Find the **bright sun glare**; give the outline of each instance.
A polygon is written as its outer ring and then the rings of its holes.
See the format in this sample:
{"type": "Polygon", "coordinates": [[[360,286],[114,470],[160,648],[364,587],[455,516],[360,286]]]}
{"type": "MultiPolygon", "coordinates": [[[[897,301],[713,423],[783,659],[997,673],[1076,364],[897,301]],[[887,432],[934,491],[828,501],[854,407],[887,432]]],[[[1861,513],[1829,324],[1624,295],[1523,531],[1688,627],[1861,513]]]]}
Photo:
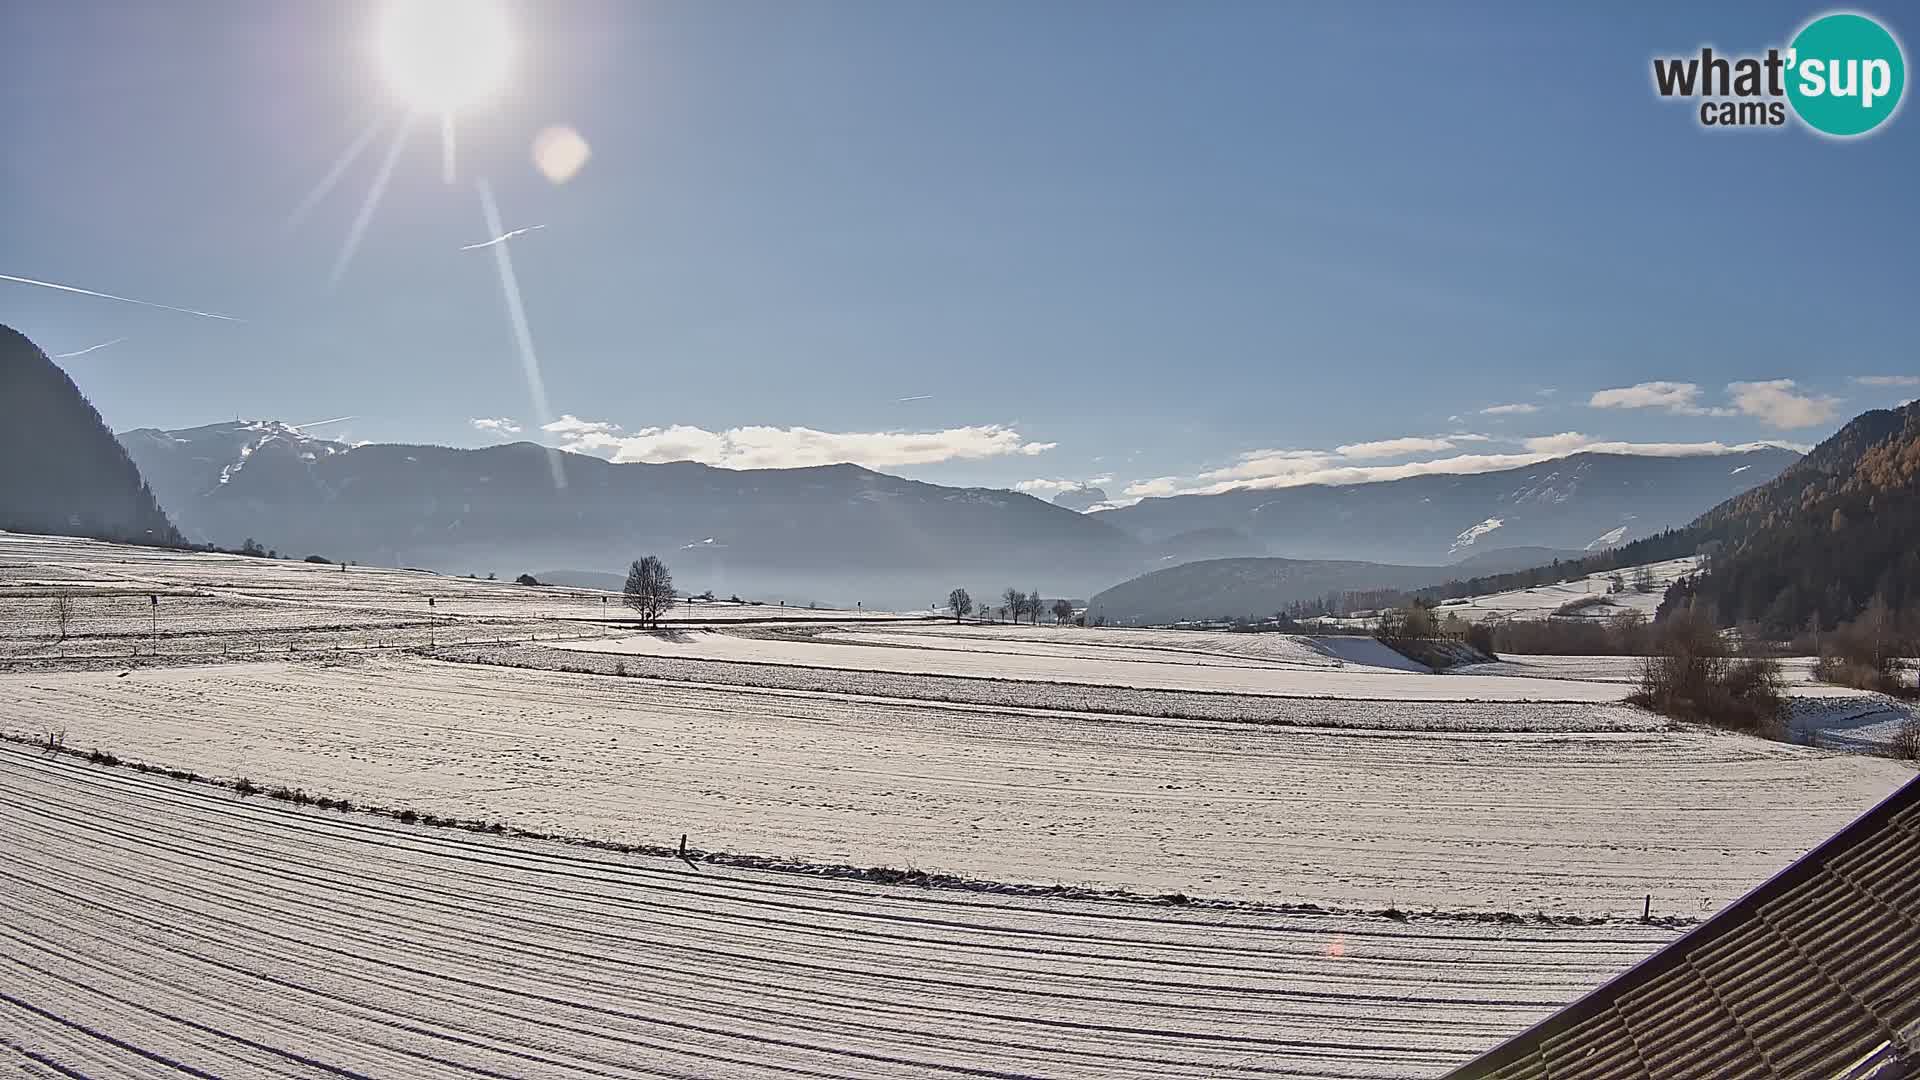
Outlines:
{"type": "Polygon", "coordinates": [[[447,113],[476,104],[499,90],[506,77],[513,53],[512,35],[505,10],[497,0],[390,0],[380,19],[377,46],[381,69],[390,88],[407,105],[422,112],[447,113]]]}

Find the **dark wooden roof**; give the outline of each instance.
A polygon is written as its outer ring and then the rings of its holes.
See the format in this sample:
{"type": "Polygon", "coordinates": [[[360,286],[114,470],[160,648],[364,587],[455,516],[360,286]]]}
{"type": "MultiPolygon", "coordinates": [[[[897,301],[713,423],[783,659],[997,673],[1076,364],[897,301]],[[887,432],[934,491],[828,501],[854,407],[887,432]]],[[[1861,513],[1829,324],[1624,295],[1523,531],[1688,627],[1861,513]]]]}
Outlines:
{"type": "Polygon", "coordinates": [[[1811,852],[1694,930],[1592,993],[1450,1074],[1444,1080],[1625,1080],[1871,1077],[1876,1080],[1920,1077],[1920,778],[1915,779],[1811,852]]]}

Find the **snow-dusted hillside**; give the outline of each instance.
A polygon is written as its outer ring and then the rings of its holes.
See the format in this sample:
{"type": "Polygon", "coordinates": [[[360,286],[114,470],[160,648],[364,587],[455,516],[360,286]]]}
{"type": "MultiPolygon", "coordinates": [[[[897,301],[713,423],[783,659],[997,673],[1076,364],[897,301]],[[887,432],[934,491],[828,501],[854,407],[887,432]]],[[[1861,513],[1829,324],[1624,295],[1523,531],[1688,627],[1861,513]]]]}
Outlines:
{"type": "Polygon", "coordinates": [[[1443,601],[1438,608],[1444,613],[1455,613],[1471,621],[1548,618],[1569,603],[1600,598],[1605,602],[1588,606],[1564,617],[1603,619],[1634,611],[1652,618],[1668,585],[1698,569],[1699,560],[1691,556],[1611,572],[1591,574],[1572,582],[1443,601]],[[1644,568],[1651,585],[1650,591],[1641,592],[1635,587],[1644,568]],[[1625,584],[1625,591],[1610,592],[1615,576],[1625,584]]]}
{"type": "Polygon", "coordinates": [[[1523,467],[1470,475],[1427,475],[1374,483],[1253,489],[1146,499],[1132,506],[1099,510],[1095,514],[1150,543],[1195,529],[1234,529],[1263,545],[1272,555],[1305,560],[1360,560],[1394,564],[1448,563],[1487,549],[1535,546],[1561,550],[1600,550],[1681,526],[1727,499],[1765,482],[1799,458],[1793,450],[1766,447],[1732,453],[1673,457],[1580,453],[1523,467]]]}
{"type": "Polygon", "coordinates": [[[238,420],[173,431],[146,428],[125,432],[118,437],[164,505],[191,508],[214,488],[231,483],[252,462],[308,463],[350,451],[351,445],[306,434],[298,427],[271,420],[238,420]]]}

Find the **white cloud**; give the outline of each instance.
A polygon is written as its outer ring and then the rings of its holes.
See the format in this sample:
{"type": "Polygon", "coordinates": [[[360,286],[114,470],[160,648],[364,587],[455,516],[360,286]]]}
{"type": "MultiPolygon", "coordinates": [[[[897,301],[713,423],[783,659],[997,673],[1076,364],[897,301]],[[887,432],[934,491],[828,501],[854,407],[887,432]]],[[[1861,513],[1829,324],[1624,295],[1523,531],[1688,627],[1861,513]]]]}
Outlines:
{"type": "Polygon", "coordinates": [[[1582,433],[1576,432],[1567,432],[1554,435],[1531,437],[1522,441],[1527,450],[1535,453],[1554,454],[1564,454],[1578,451],[1598,441],[1582,433]]]}
{"type": "Polygon", "coordinates": [[[1266,489],[1315,484],[1341,485],[1380,482],[1425,475],[1464,475],[1528,466],[1579,451],[1650,456],[1683,456],[1738,453],[1775,446],[1803,453],[1810,447],[1782,442],[1757,442],[1731,445],[1718,442],[1670,443],[1642,443],[1600,440],[1576,431],[1524,439],[1522,453],[1464,454],[1385,465],[1356,465],[1336,451],[1263,449],[1248,452],[1234,465],[1205,471],[1190,479],[1168,476],[1139,481],[1124,488],[1121,494],[1136,502],[1139,498],[1183,494],[1209,494],[1238,489],[1266,489]]]}
{"type": "Polygon", "coordinates": [[[1787,429],[1811,427],[1831,422],[1841,401],[1831,396],[1811,396],[1795,392],[1796,383],[1789,378],[1763,382],[1737,382],[1728,384],[1727,390],[1739,412],[1756,418],[1773,427],[1787,429]]]}
{"type": "Polygon", "coordinates": [[[1271,488],[1315,484],[1345,484],[1377,482],[1421,475],[1476,473],[1531,464],[1543,459],[1545,454],[1461,454],[1449,457],[1387,465],[1350,465],[1329,456],[1317,461],[1304,458],[1280,459],[1247,459],[1232,467],[1200,474],[1197,485],[1183,490],[1218,492],[1238,487],[1271,488]]]}
{"type": "Polygon", "coordinates": [[[1529,403],[1509,403],[1489,406],[1479,411],[1484,415],[1524,415],[1539,412],[1540,406],[1529,403]]]}
{"type": "Polygon", "coordinates": [[[1198,479],[1204,482],[1223,483],[1230,487],[1235,480],[1255,480],[1323,469],[1338,459],[1327,451],[1264,449],[1245,452],[1236,465],[1201,473],[1198,479]]]}
{"type": "Polygon", "coordinates": [[[1874,376],[1856,376],[1851,379],[1854,384],[1881,387],[1899,387],[1920,386],[1920,375],[1878,375],[1874,376]]]}
{"type": "Polygon", "coordinates": [[[522,427],[509,418],[471,418],[468,423],[477,430],[497,435],[517,434],[523,431],[522,427]]]}
{"type": "Polygon", "coordinates": [[[1479,443],[1496,441],[1493,436],[1485,434],[1469,432],[1451,432],[1446,435],[1447,439],[1456,442],[1472,442],[1479,443]]]}
{"type": "Polygon", "coordinates": [[[1135,482],[1124,488],[1122,494],[1134,499],[1175,494],[1179,487],[1178,477],[1166,476],[1157,478],[1135,482]]]}
{"type": "Polygon", "coordinates": [[[1745,415],[1781,429],[1812,427],[1832,420],[1841,401],[1837,398],[1796,393],[1796,383],[1791,378],[1756,382],[1733,382],[1726,385],[1731,406],[1706,406],[1699,403],[1700,387],[1692,383],[1658,381],[1599,391],[1593,394],[1588,402],[1594,408],[1659,408],[1676,415],[1721,417],[1745,415]]]}
{"type": "Polygon", "coordinates": [[[790,468],[847,462],[872,467],[895,467],[1013,455],[1034,456],[1055,448],[1057,443],[1028,442],[1018,431],[1005,425],[987,424],[932,431],[830,432],[802,427],[743,426],[716,432],[690,425],[644,428],[630,433],[607,421],[585,421],[569,414],[543,426],[564,450],[596,454],[617,462],[661,462],[687,460],[733,468],[790,468]]]}
{"type": "Polygon", "coordinates": [[[1056,479],[1039,478],[1020,481],[1014,485],[1014,491],[1040,496],[1050,496],[1069,491],[1076,491],[1094,487],[1103,487],[1113,481],[1112,475],[1101,475],[1084,480],[1056,479]]]}
{"type": "Polygon", "coordinates": [[[1020,481],[1014,485],[1014,491],[1040,496],[1051,496],[1064,491],[1077,490],[1083,486],[1080,482],[1071,480],[1038,478],[1020,481]]]}
{"type": "Polygon", "coordinates": [[[563,414],[559,419],[542,425],[542,430],[567,437],[589,434],[605,434],[619,430],[617,425],[606,422],[594,422],[584,421],[570,414],[563,414]]]}
{"type": "Polygon", "coordinates": [[[1522,442],[1527,450],[1544,455],[1559,456],[1581,452],[1667,457],[1742,453],[1770,447],[1784,448],[1805,454],[1810,446],[1771,441],[1728,444],[1716,441],[1661,443],[1600,440],[1578,432],[1565,432],[1553,435],[1528,438],[1522,442]]]}
{"type": "Polygon", "coordinates": [[[1409,436],[1391,439],[1342,445],[1335,448],[1337,454],[1347,458],[1366,459],[1403,456],[1418,453],[1436,452],[1455,448],[1455,444],[1447,439],[1409,436]]]}
{"type": "Polygon", "coordinates": [[[1699,404],[1700,387],[1693,383],[1665,381],[1650,381],[1627,387],[1602,390],[1594,393],[1589,400],[1589,406],[1596,408],[1660,408],[1677,415],[1700,416],[1728,416],[1736,414],[1734,410],[1721,407],[1710,407],[1699,404]]]}

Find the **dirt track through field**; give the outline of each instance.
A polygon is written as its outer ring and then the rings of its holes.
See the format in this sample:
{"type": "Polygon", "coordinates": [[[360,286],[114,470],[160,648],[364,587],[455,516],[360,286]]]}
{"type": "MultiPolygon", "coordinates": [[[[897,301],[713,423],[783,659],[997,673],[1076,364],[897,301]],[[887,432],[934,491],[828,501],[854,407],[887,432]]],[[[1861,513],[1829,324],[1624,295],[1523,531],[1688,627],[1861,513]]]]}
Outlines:
{"type": "MultiPolygon", "coordinates": [[[[452,817],[497,820],[526,830],[667,845],[684,832],[701,848],[864,866],[910,867],[980,878],[1375,910],[1388,908],[1637,916],[1648,892],[1662,914],[1702,917],[1740,895],[1890,791],[1909,772],[1900,766],[1731,737],[1668,732],[1374,732],[1163,720],[627,679],[404,659],[329,665],[284,662],[112,673],[0,675],[0,696],[13,703],[0,728],[29,737],[64,726],[71,745],[202,772],[452,817]]],[[[1440,709],[1440,704],[1300,702],[1303,710],[1440,709]]]]}
{"type": "Polygon", "coordinates": [[[531,843],[247,799],[217,790],[0,746],[0,1061],[39,1076],[1085,1077],[1396,1077],[1431,1074],[1514,1031],[1671,938],[1672,931],[1640,926],[1504,927],[1426,920],[1275,916],[967,895],[806,879],[531,843]]]}

